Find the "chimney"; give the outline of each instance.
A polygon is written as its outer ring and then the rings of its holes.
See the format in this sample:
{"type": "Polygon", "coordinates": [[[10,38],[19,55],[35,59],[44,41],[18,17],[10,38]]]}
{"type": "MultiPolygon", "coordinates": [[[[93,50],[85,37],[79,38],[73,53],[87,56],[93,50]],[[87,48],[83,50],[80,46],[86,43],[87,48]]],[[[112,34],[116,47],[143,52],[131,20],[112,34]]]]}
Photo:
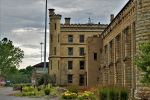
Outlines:
{"type": "Polygon", "coordinates": [[[55,9],[49,9],[49,15],[55,15],[55,11],[54,13],[55,9]]]}
{"type": "Polygon", "coordinates": [[[114,18],[114,14],[111,14],[110,16],[110,20],[111,22],[114,18]]]}
{"type": "Polygon", "coordinates": [[[65,24],[70,24],[70,19],[72,18],[65,18],[65,24]]]}

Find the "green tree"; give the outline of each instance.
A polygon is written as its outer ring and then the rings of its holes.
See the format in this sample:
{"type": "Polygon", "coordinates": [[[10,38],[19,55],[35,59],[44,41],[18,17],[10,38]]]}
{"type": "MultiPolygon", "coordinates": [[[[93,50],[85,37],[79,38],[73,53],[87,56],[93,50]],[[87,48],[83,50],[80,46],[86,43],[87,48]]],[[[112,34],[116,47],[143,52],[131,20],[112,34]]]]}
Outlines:
{"type": "Polygon", "coordinates": [[[20,69],[19,71],[20,73],[28,75],[30,78],[32,75],[33,67],[32,66],[28,66],[24,69],[20,69]]]}
{"type": "Polygon", "coordinates": [[[150,41],[146,41],[148,42],[141,43],[139,46],[139,50],[137,56],[135,58],[135,63],[139,69],[143,72],[144,72],[144,74],[142,82],[146,83],[150,83],[150,41]]]}
{"type": "Polygon", "coordinates": [[[13,71],[17,71],[16,67],[19,67],[19,63],[21,62],[23,57],[24,57],[24,52],[18,47],[16,47],[12,44],[14,43],[6,38],[5,38],[1,40],[0,43],[0,68],[3,74],[5,74],[12,71],[13,69],[13,71]]]}
{"type": "Polygon", "coordinates": [[[25,83],[30,83],[31,81],[32,74],[33,68],[32,66],[28,66],[24,69],[20,69],[19,72],[20,75],[23,76],[22,78],[25,83]]]}

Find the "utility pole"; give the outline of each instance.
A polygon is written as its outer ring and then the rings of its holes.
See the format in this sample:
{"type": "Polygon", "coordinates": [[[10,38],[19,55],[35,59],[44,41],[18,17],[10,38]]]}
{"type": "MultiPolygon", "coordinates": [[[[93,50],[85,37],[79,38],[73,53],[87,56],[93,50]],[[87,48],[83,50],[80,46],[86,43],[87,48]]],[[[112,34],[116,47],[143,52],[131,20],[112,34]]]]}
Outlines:
{"type": "Polygon", "coordinates": [[[40,43],[41,47],[41,64],[42,62],[42,48],[43,42],[40,43]]]}
{"type": "Polygon", "coordinates": [[[44,48],[44,71],[46,74],[46,46],[47,34],[47,0],[46,0],[45,13],[45,35],[44,48]]]}

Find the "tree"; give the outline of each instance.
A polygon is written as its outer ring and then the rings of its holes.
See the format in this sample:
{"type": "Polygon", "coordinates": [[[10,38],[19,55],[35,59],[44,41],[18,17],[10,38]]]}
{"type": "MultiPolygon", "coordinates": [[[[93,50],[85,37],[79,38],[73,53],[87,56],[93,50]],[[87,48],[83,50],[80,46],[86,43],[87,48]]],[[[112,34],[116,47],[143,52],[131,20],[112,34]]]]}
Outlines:
{"type": "Polygon", "coordinates": [[[20,73],[28,75],[30,78],[32,75],[33,67],[32,66],[28,66],[24,69],[20,69],[19,71],[20,73]]]}
{"type": "Polygon", "coordinates": [[[142,82],[146,83],[150,83],[150,41],[146,41],[148,42],[141,43],[139,46],[139,51],[136,57],[135,58],[135,63],[139,69],[143,72],[144,72],[144,74],[142,82]]]}
{"type": "Polygon", "coordinates": [[[12,70],[13,69],[14,71],[16,67],[19,67],[19,63],[21,62],[23,57],[24,57],[24,52],[18,47],[16,47],[12,44],[14,43],[6,38],[5,38],[1,40],[0,43],[0,68],[3,74],[7,74],[5,73],[8,72],[12,70]]]}
{"type": "Polygon", "coordinates": [[[19,72],[19,74],[23,76],[23,79],[25,83],[30,83],[31,81],[32,74],[33,68],[32,66],[28,66],[24,69],[20,69],[19,72]]]}

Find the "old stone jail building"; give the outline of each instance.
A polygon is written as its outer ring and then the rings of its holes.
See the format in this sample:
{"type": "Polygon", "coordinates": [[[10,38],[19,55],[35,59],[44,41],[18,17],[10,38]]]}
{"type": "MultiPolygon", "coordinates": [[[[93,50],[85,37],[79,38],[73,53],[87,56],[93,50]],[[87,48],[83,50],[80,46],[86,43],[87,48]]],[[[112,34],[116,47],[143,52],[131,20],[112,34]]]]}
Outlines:
{"type": "Polygon", "coordinates": [[[140,74],[136,67],[133,63],[133,59],[135,55],[138,50],[138,44],[143,41],[146,41],[150,36],[150,0],[129,0],[129,1],[110,23],[109,25],[95,24],[90,23],[86,24],[70,24],[70,18],[65,18],[65,23],[60,25],[61,15],[55,14],[54,9],[49,9],[50,25],[50,42],[49,69],[49,73],[54,76],[56,80],[56,84],[63,85],[75,85],[86,86],[105,85],[109,85],[120,86],[125,87],[133,93],[137,90],[140,86],[139,82],[140,74]]]}

